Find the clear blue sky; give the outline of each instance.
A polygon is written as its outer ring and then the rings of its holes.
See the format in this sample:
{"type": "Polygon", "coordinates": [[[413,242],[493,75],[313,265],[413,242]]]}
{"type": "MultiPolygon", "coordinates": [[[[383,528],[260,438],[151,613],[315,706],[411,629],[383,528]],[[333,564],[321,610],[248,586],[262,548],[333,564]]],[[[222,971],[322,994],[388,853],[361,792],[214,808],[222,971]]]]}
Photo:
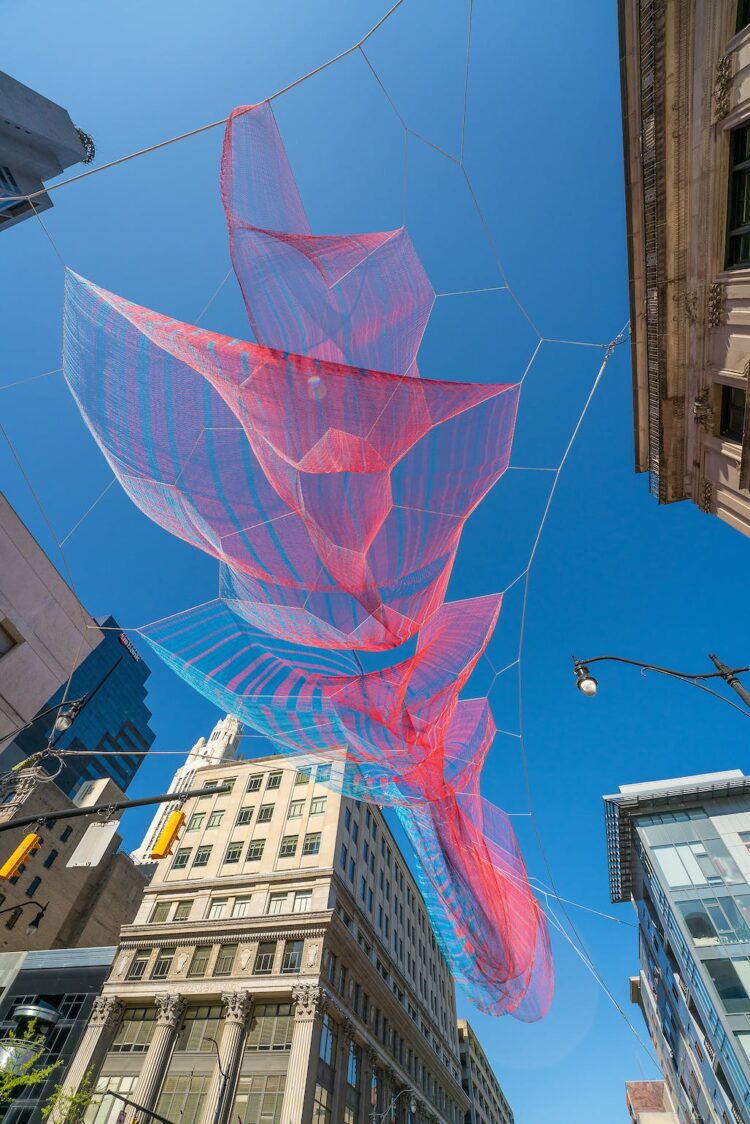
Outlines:
{"type": "MultiPolygon", "coordinates": [[[[743,718],[689,688],[613,667],[601,672],[601,696],[588,702],[573,688],[569,657],[609,651],[699,671],[713,649],[729,662],[747,662],[747,608],[731,588],[743,575],[749,546],[740,536],[686,504],[660,509],[648,496],[646,479],[633,474],[629,354],[622,348],[609,367],[559,488],[531,584],[525,671],[525,718],[530,776],[542,836],[561,894],[631,922],[628,907],[609,907],[601,798],[621,783],[745,765],[743,718]]],[[[565,5],[476,0],[466,158],[510,280],[546,336],[605,342],[628,317],[615,0],[570,0],[565,5]]],[[[381,15],[387,0],[222,0],[210,6],[186,0],[120,5],[40,0],[30,9],[12,5],[3,14],[4,69],[59,102],[95,137],[100,163],[225,115],[235,105],[261,99],[351,43],[381,15]]],[[[280,101],[276,109],[314,226],[319,232],[399,226],[405,202],[410,229],[438,291],[497,285],[497,275],[456,168],[418,141],[409,143],[406,197],[402,130],[362,59],[354,56],[280,101]]],[[[220,129],[59,191],[45,221],[65,263],[108,289],[167,314],[193,321],[228,270],[228,251],[217,187],[220,129]]],[[[558,994],[548,1019],[531,1027],[469,1011],[521,1124],[566,1120],[592,1124],[626,1122],[623,1083],[652,1073],[632,1035],[571,950],[556,939],[558,994]]],[[[67,551],[80,595],[94,614],[113,612],[125,626],[135,626],[210,596],[216,581],[215,564],[150,525],[114,487],[71,539],[67,551]]],[[[460,123],[468,0],[410,0],[370,46],[371,57],[412,129],[455,152],[460,123]]],[[[108,473],[58,375],[0,394],[0,413],[61,536],[72,527],[108,481],[108,473]]],[[[31,221],[1,235],[5,299],[0,310],[0,385],[59,364],[62,267],[38,223],[31,221]]],[[[439,301],[419,362],[425,375],[495,381],[518,378],[531,351],[532,335],[506,293],[439,301]]],[[[504,587],[529,549],[549,478],[546,474],[510,473],[467,525],[450,594],[461,597],[504,587]]],[[[513,464],[554,466],[600,359],[592,350],[545,345],[527,385],[513,464]]],[[[156,749],[186,749],[216,721],[216,711],[149,656],[156,749]]],[[[627,1008],[628,976],[637,970],[636,930],[574,910],[588,948],[618,1000],[627,1008]]],[[[518,741],[498,736],[484,775],[485,794],[513,813],[526,810],[518,741]]],[[[0,448],[0,486],[54,556],[48,535],[7,449],[0,448]]],[[[238,290],[228,283],[204,320],[216,331],[246,335],[238,290]]],[[[499,727],[518,730],[513,679],[502,678],[491,694],[499,727]]],[[[143,766],[133,792],[154,792],[166,784],[177,759],[154,757],[143,766]]],[[[495,664],[515,645],[519,605],[510,597],[492,650],[495,664]]],[[[533,874],[547,876],[526,818],[515,820],[533,874]]],[[[147,816],[126,820],[127,843],[134,844],[147,816]]]]}

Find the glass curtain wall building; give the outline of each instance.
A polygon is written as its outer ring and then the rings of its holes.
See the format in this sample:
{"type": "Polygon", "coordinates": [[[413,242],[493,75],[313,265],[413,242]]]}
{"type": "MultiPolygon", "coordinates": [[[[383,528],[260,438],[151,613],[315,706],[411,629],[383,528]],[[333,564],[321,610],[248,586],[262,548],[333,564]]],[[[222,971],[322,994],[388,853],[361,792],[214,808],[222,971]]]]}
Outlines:
{"type": "MultiPolygon", "coordinates": [[[[70,700],[86,697],[87,701],[68,730],[56,736],[54,744],[63,749],[98,750],[97,756],[69,758],[55,782],[71,799],[87,781],[109,777],[124,791],[133,779],[155,737],[149,725],[151,713],[146,703],[146,683],[151,670],[110,615],[96,620],[103,630],[103,639],[74,671],[67,696],[70,700]]],[[[34,724],[18,736],[8,750],[14,762],[42,749],[47,745],[54,716],[34,724]]],[[[39,714],[63,700],[65,689],[64,685],[40,708],[39,714]]],[[[54,760],[48,769],[53,773],[57,767],[54,760]]]]}
{"type": "Polygon", "coordinates": [[[631,998],[640,1005],[681,1122],[714,1122],[748,1124],[750,1120],[750,779],[739,770],[622,787],[618,794],[604,797],[612,901],[632,900],[639,922],[640,975],[631,980],[631,998]]]}

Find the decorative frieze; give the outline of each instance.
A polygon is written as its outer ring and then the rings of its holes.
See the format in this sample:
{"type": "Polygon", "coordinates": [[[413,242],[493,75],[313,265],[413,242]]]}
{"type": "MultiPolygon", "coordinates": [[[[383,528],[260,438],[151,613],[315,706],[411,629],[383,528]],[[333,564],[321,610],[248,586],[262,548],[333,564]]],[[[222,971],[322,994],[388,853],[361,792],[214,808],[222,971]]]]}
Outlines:
{"type": "Polygon", "coordinates": [[[713,513],[713,486],[711,481],[704,481],[700,505],[700,509],[705,513],[713,513]]]}
{"type": "Polygon", "coordinates": [[[710,432],[713,428],[714,415],[712,401],[712,389],[710,385],[703,386],[693,402],[693,416],[695,423],[705,430],[710,432]]]}
{"type": "Polygon", "coordinates": [[[725,287],[723,283],[719,282],[714,282],[709,286],[707,316],[709,326],[713,328],[718,327],[724,322],[725,308],[725,287]]]}
{"type": "Polygon", "coordinates": [[[732,54],[726,54],[716,64],[714,88],[715,121],[721,121],[728,115],[730,108],[730,100],[732,81],[732,54]]]}
{"type": "Polygon", "coordinates": [[[166,943],[174,947],[193,947],[232,942],[249,944],[263,941],[293,939],[310,940],[323,938],[325,934],[324,928],[276,928],[248,933],[247,929],[237,931],[223,930],[209,935],[186,934],[182,936],[176,935],[172,932],[151,938],[135,938],[121,941],[121,950],[148,950],[160,947],[166,943]]]}

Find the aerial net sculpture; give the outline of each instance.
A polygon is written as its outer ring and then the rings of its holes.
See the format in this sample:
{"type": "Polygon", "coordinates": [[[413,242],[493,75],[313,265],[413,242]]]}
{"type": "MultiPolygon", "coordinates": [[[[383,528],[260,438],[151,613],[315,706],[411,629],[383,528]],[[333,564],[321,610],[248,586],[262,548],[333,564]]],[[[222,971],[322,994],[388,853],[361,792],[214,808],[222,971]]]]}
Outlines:
{"type": "Polygon", "coordinates": [[[420,861],[420,877],[436,931],[457,977],[482,1009],[530,1020],[542,1017],[551,1002],[553,973],[545,918],[533,894],[509,818],[481,797],[478,777],[496,729],[487,700],[459,698],[493,631],[501,608],[501,595],[445,603],[446,590],[465,520],[508,467],[520,386],[437,381],[419,377],[416,358],[435,295],[405,230],[359,235],[313,236],[269,104],[235,110],[227,125],[220,176],[233,260],[256,342],[227,338],[142,308],[69,272],[66,284],[64,372],[83,416],[125,492],[150,519],[220,561],[220,597],[138,630],[167,663],[201,692],[286,751],[346,762],[344,790],[351,795],[394,807],[420,861]],[[360,654],[387,651],[386,666],[365,670],[360,654]]]}

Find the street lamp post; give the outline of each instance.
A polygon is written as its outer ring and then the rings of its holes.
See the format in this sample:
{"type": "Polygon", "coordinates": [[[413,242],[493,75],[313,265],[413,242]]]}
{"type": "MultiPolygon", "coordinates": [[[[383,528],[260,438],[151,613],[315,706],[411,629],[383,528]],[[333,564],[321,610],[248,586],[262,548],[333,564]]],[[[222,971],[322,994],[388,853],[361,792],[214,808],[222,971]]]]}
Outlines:
{"type": "Polygon", "coordinates": [[[217,1064],[221,1080],[213,1120],[213,1124],[218,1124],[222,1113],[229,1078],[222,1065],[218,1042],[212,1037],[207,1037],[206,1040],[212,1043],[216,1052],[217,1064]]]}
{"type": "Polygon", "coordinates": [[[750,667],[731,668],[725,664],[713,653],[709,653],[709,657],[717,670],[711,673],[691,674],[652,664],[612,655],[603,655],[580,660],[573,656],[573,664],[577,688],[587,697],[595,696],[598,689],[598,680],[590,673],[589,665],[601,662],[616,662],[636,667],[644,671],[652,671],[693,685],[729,705],[750,718],[750,693],[739,680],[738,675],[750,671],[750,667]],[[705,680],[722,679],[739,697],[747,709],[740,707],[729,699],[705,685],[705,680]]]}
{"type": "Polygon", "coordinates": [[[395,1095],[391,1094],[390,1102],[387,1108],[383,1112],[377,1113],[374,1108],[371,1114],[371,1124],[382,1124],[387,1118],[394,1119],[394,1112],[395,1106],[398,1101],[404,1094],[409,1093],[411,1097],[409,1107],[409,1111],[411,1118],[415,1116],[417,1109],[416,1100],[412,1089],[406,1087],[395,1095]]]}
{"type": "Polygon", "coordinates": [[[9,913],[19,912],[27,906],[35,906],[39,911],[30,922],[27,928],[27,935],[31,935],[37,931],[49,905],[49,901],[43,905],[33,899],[29,899],[12,906],[0,910],[0,916],[9,913]]]}

